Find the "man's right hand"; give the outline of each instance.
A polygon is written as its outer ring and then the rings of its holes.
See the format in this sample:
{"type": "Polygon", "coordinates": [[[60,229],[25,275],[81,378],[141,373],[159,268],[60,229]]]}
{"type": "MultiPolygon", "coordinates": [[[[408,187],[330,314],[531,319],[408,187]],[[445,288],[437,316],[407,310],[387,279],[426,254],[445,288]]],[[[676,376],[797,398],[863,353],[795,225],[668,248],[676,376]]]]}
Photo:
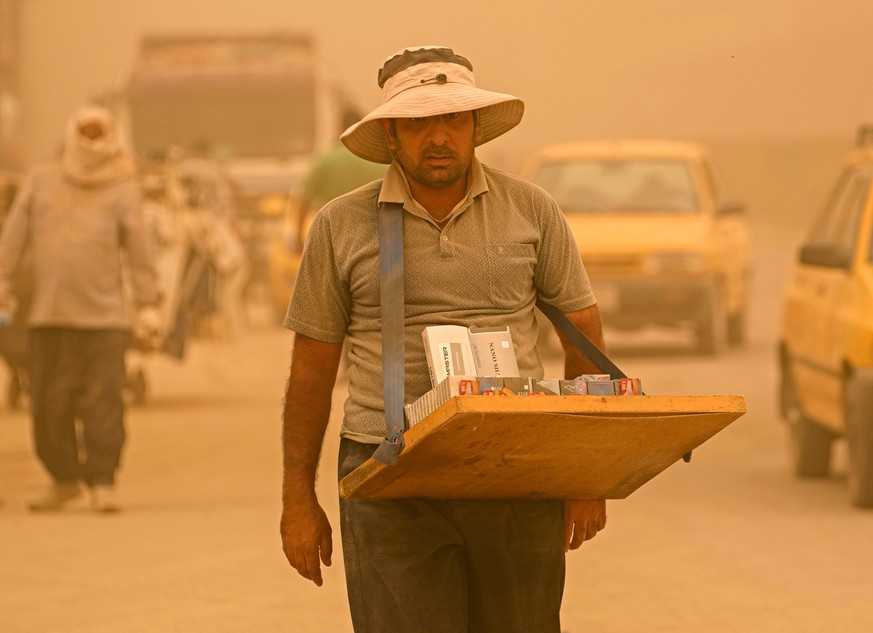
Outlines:
{"type": "Polygon", "coordinates": [[[314,582],[318,587],[323,585],[320,562],[327,566],[331,566],[332,544],[332,530],[323,508],[318,503],[315,498],[311,500],[290,502],[284,502],[280,526],[280,531],[285,555],[292,567],[303,577],[314,582]]]}

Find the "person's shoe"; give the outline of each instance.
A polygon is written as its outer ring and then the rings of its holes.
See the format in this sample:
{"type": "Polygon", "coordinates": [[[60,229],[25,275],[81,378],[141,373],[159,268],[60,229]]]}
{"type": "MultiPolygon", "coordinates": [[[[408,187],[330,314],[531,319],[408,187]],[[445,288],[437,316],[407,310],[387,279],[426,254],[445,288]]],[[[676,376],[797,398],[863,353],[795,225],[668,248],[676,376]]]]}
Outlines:
{"type": "Polygon", "coordinates": [[[120,511],[120,507],[118,503],[116,488],[112,485],[94,485],[90,490],[91,507],[95,512],[104,513],[116,513],[120,511]]]}
{"type": "Polygon", "coordinates": [[[55,511],[60,510],[69,502],[79,497],[81,493],[81,489],[78,482],[53,482],[43,496],[36,499],[29,503],[28,507],[32,512],[55,511]]]}

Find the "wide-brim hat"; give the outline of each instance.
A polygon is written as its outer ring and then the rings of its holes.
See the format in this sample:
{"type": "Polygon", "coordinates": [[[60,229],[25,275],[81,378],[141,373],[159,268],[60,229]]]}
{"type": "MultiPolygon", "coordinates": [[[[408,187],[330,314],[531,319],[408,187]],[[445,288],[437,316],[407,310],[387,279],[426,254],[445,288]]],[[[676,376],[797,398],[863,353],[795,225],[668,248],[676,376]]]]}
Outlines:
{"type": "Polygon", "coordinates": [[[516,126],[523,116],[524,104],[520,99],[512,95],[484,90],[476,87],[471,63],[448,48],[437,46],[404,49],[387,60],[379,72],[378,82],[383,91],[383,103],[345,131],[341,136],[342,143],[354,154],[369,161],[388,164],[392,163],[392,156],[388,146],[381,119],[425,117],[476,110],[482,134],[475,144],[480,145],[494,139],[516,126]]]}

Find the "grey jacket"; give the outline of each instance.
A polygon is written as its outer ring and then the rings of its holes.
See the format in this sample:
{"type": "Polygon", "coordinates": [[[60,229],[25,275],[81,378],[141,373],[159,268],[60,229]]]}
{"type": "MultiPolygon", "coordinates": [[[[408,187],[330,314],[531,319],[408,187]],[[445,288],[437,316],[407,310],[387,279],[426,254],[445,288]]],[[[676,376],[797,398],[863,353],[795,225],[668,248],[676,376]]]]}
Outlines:
{"type": "Polygon", "coordinates": [[[31,170],[18,193],[0,235],[0,306],[8,300],[11,280],[26,248],[30,247],[33,266],[33,296],[28,321],[31,327],[66,327],[92,329],[127,329],[131,326],[130,301],[125,290],[123,263],[127,264],[133,303],[138,306],[158,304],[159,296],[147,229],[141,209],[139,187],[134,179],[127,177],[101,185],[85,186],[74,184],[65,179],[59,163],[47,163],[31,170]]]}

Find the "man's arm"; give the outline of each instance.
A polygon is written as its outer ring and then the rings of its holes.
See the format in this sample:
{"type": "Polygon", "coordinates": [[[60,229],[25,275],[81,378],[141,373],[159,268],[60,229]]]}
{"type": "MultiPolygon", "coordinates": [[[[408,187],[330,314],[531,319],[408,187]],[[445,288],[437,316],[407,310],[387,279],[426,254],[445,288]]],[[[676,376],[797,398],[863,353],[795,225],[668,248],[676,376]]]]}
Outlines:
{"type": "Polygon", "coordinates": [[[28,177],[18,192],[0,230],[0,310],[12,312],[15,308],[12,290],[13,278],[17,271],[26,244],[28,240],[29,224],[29,209],[32,192],[32,179],[28,177]]]}
{"type": "Polygon", "coordinates": [[[131,283],[134,293],[134,300],[138,309],[144,306],[156,307],[160,302],[156,271],[150,237],[138,186],[131,182],[125,192],[126,197],[120,219],[123,238],[123,246],[126,251],[131,283]]]}
{"type": "Polygon", "coordinates": [[[289,378],[286,389],[283,418],[283,452],[284,470],[282,500],[283,506],[280,529],[284,552],[290,564],[305,578],[311,580],[318,586],[323,584],[320,562],[330,566],[332,551],[331,527],[315,493],[316,472],[322,445],[329,419],[333,389],[342,352],[342,344],[324,343],[296,333],[289,378]]]}
{"type": "MultiPolygon", "coordinates": [[[[565,500],[563,512],[564,518],[564,552],[580,547],[583,542],[594,537],[606,525],[606,511],[605,500],[565,500]]],[[[582,310],[565,314],[600,350],[605,351],[601,322],[598,308],[596,304],[582,310]]],[[[586,373],[599,373],[598,369],[586,357],[558,332],[565,356],[565,379],[571,379],[586,373]]]]}
{"type": "MultiPolygon", "coordinates": [[[[596,304],[582,310],[564,314],[567,318],[579,328],[600,350],[605,351],[605,344],[603,338],[599,309],[596,304]]],[[[556,329],[565,355],[564,379],[572,379],[587,373],[601,373],[594,364],[556,329]]]]}

